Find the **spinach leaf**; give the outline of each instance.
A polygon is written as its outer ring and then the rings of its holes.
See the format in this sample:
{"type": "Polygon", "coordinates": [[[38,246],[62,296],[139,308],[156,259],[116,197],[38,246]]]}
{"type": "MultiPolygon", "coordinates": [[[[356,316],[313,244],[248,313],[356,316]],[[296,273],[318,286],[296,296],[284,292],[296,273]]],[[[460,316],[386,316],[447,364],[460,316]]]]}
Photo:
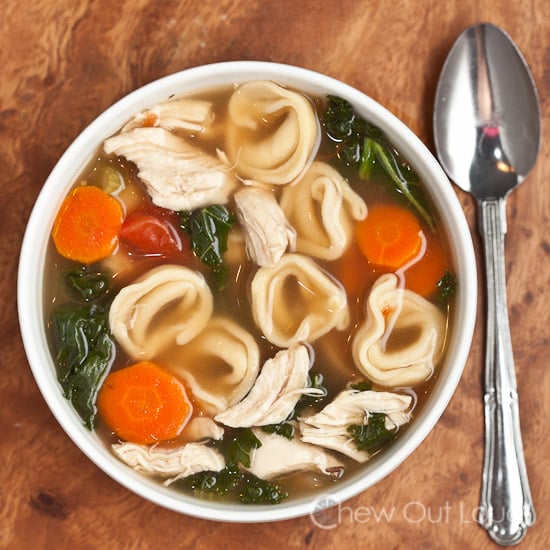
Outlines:
{"type": "Polygon", "coordinates": [[[395,436],[395,432],[386,429],[385,424],[385,419],[386,415],[383,413],[372,413],[369,417],[368,425],[352,425],[348,426],[347,431],[351,434],[355,441],[358,450],[362,451],[366,451],[371,454],[375,452],[391,441],[395,436]]]}
{"type": "Polygon", "coordinates": [[[277,504],[284,500],[288,495],[280,486],[258,478],[254,476],[247,476],[239,494],[241,502],[248,504],[277,504]]]}
{"type": "Polygon", "coordinates": [[[345,165],[355,169],[361,179],[368,179],[371,175],[373,168],[378,167],[389,178],[394,190],[406,198],[433,231],[435,224],[434,219],[424,206],[425,200],[419,187],[415,182],[418,178],[409,165],[400,161],[397,153],[389,143],[380,129],[358,116],[349,102],[336,96],[329,95],[327,108],[322,116],[322,123],[329,138],[336,143],[336,156],[345,165]]]}
{"type": "Polygon", "coordinates": [[[212,445],[218,448],[225,458],[226,464],[225,468],[218,472],[207,471],[194,474],[183,479],[179,482],[184,486],[193,490],[196,495],[206,494],[223,495],[231,493],[238,495],[242,503],[251,504],[278,503],[288,496],[279,486],[258,478],[250,473],[242,471],[239,465],[250,468],[250,454],[253,449],[261,446],[261,442],[249,428],[232,430],[231,434],[220,441],[212,441],[212,445]]]}
{"type": "Polygon", "coordinates": [[[260,447],[261,443],[250,428],[248,428],[235,430],[229,438],[222,440],[222,451],[226,459],[226,463],[232,467],[236,467],[239,463],[246,467],[250,467],[250,454],[252,449],[260,447]]]}
{"type": "Polygon", "coordinates": [[[308,378],[306,387],[318,390],[318,393],[313,395],[303,394],[296,405],[296,411],[302,410],[304,408],[322,402],[328,394],[328,390],[324,385],[324,378],[321,372],[310,371],[308,378]]]}
{"type": "Polygon", "coordinates": [[[447,270],[441,278],[436,284],[439,290],[438,296],[438,300],[444,304],[448,303],[454,294],[455,293],[457,284],[455,275],[447,270]]]}
{"type": "Polygon", "coordinates": [[[87,266],[80,266],[67,272],[65,276],[65,282],[77,299],[85,302],[89,302],[101,299],[105,297],[109,290],[107,275],[99,272],[94,272],[87,266]]]}
{"type": "Polygon", "coordinates": [[[195,255],[206,265],[210,267],[215,276],[218,289],[222,289],[225,285],[227,280],[227,271],[223,263],[223,255],[227,248],[227,236],[235,221],[234,215],[223,205],[213,205],[193,212],[185,211],[178,213],[180,226],[182,230],[190,236],[192,249],[195,255]]]}
{"type": "Polygon", "coordinates": [[[70,305],[62,306],[56,310],[53,317],[54,333],[54,341],[57,351],[58,379],[63,389],[64,397],[69,399],[89,430],[93,429],[96,412],[96,399],[99,388],[104,377],[110,368],[114,359],[115,351],[115,346],[108,329],[105,309],[99,305],[94,304],[90,306],[70,305]]]}
{"type": "Polygon", "coordinates": [[[236,467],[227,466],[219,472],[206,471],[194,474],[183,479],[182,481],[185,486],[192,489],[197,496],[203,493],[212,493],[220,495],[224,495],[228,493],[238,486],[243,477],[243,473],[236,467]]]}
{"type": "Polygon", "coordinates": [[[372,155],[377,163],[378,161],[387,174],[395,185],[397,191],[401,193],[411,204],[426,222],[432,231],[436,225],[433,218],[422,204],[424,199],[420,194],[419,188],[414,186],[412,179],[408,180],[402,172],[405,167],[401,167],[392,149],[382,143],[366,138],[372,141],[372,155]]]}
{"type": "Polygon", "coordinates": [[[372,390],[372,383],[366,380],[362,380],[357,382],[349,385],[350,389],[353,389],[359,391],[367,391],[372,390]]]}
{"type": "Polygon", "coordinates": [[[279,486],[258,478],[251,474],[242,472],[237,467],[227,466],[224,469],[218,472],[207,471],[194,474],[183,479],[181,482],[185,487],[192,489],[196,496],[200,496],[205,494],[224,495],[234,492],[238,494],[241,501],[246,504],[276,504],[280,502],[289,495],[279,486]]]}
{"type": "Polygon", "coordinates": [[[284,437],[289,440],[292,440],[294,435],[295,430],[294,425],[286,421],[276,424],[266,425],[261,427],[262,431],[267,433],[280,435],[284,437]]]}

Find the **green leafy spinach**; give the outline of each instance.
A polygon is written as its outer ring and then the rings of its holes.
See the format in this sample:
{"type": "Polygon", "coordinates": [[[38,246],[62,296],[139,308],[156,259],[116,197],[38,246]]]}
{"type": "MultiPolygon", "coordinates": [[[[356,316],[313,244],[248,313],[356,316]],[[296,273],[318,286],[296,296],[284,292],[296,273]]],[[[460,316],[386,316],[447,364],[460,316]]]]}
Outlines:
{"type": "Polygon", "coordinates": [[[108,278],[106,274],[91,270],[88,266],[79,266],[67,272],[65,276],[65,282],[76,298],[82,301],[87,302],[95,301],[106,297],[109,290],[108,278]]]}
{"type": "Polygon", "coordinates": [[[262,431],[267,433],[280,435],[288,440],[292,440],[295,432],[295,428],[293,424],[287,421],[282,422],[278,424],[265,425],[261,427],[262,431]]]}
{"type": "Polygon", "coordinates": [[[352,389],[359,391],[367,391],[372,390],[372,384],[370,381],[366,380],[361,380],[357,382],[350,384],[349,388],[352,389]]]}
{"type": "Polygon", "coordinates": [[[322,116],[322,123],[329,138],[336,143],[336,154],[340,162],[356,170],[361,179],[368,179],[374,168],[378,168],[387,175],[395,191],[404,196],[426,222],[430,229],[434,229],[435,223],[433,218],[424,205],[425,201],[419,186],[417,176],[408,164],[400,161],[397,153],[388,142],[381,130],[356,114],[351,104],[346,100],[329,94],[327,108],[322,116]]]}
{"type": "Polygon", "coordinates": [[[276,504],[282,501],[287,495],[282,488],[275,484],[258,478],[250,473],[242,471],[239,466],[250,467],[250,454],[253,449],[261,446],[261,442],[249,428],[233,430],[229,436],[211,444],[219,448],[226,460],[226,467],[218,472],[207,471],[198,473],[183,479],[181,483],[186,487],[192,489],[195,494],[199,495],[207,493],[218,495],[225,495],[231,493],[236,493],[241,502],[248,504],[276,504]]]}
{"type": "Polygon", "coordinates": [[[239,497],[242,502],[246,504],[277,504],[284,500],[288,495],[280,486],[260,479],[254,476],[250,476],[246,478],[241,486],[239,497]]]}
{"type": "Polygon", "coordinates": [[[237,487],[243,478],[243,472],[237,467],[226,466],[223,470],[216,472],[209,471],[205,472],[200,472],[187,477],[182,480],[183,485],[193,490],[196,495],[207,493],[211,493],[219,495],[223,495],[227,494],[237,487]]]}
{"type": "Polygon", "coordinates": [[[103,306],[95,304],[89,305],[70,305],[60,306],[53,314],[54,340],[57,351],[58,379],[63,389],[64,396],[70,401],[88,429],[93,429],[96,412],[96,400],[98,391],[104,377],[110,368],[114,359],[115,347],[107,326],[106,312],[103,306]]]}
{"type": "Polygon", "coordinates": [[[250,428],[234,430],[231,436],[221,441],[222,451],[226,459],[226,463],[230,466],[238,466],[239,463],[246,467],[250,467],[250,454],[252,450],[261,446],[260,440],[256,437],[250,428]]]}
{"type": "Polygon", "coordinates": [[[211,269],[214,274],[218,289],[222,289],[227,281],[227,271],[223,263],[223,255],[227,248],[227,240],[228,234],[235,222],[235,216],[223,205],[213,205],[192,212],[184,211],[178,213],[180,227],[190,238],[193,252],[201,261],[211,269]]]}
{"type": "Polygon", "coordinates": [[[352,425],[348,426],[347,431],[351,434],[355,441],[358,450],[362,451],[366,451],[371,454],[379,450],[388,443],[395,437],[395,431],[388,430],[385,426],[385,421],[386,415],[383,413],[372,413],[369,417],[368,424],[362,425],[352,425]]]}
{"type": "Polygon", "coordinates": [[[437,297],[440,302],[445,304],[449,302],[454,294],[455,293],[457,284],[455,275],[449,271],[445,271],[444,275],[441,278],[437,283],[437,285],[439,292],[437,297]]]}
{"type": "Polygon", "coordinates": [[[70,401],[88,429],[93,429],[96,413],[96,404],[97,394],[104,378],[110,369],[115,358],[115,345],[108,328],[106,304],[109,298],[109,280],[107,275],[93,270],[92,267],[80,265],[64,273],[63,280],[73,299],[68,303],[58,306],[52,314],[53,342],[56,352],[57,372],[64,396],[70,401]]]}

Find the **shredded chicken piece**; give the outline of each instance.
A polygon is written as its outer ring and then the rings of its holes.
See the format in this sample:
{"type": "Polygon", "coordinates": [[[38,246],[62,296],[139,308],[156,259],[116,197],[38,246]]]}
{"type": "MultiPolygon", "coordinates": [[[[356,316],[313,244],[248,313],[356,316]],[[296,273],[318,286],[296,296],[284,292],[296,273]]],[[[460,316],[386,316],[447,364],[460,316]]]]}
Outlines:
{"type": "Polygon", "coordinates": [[[204,471],[221,471],[225,466],[225,461],[222,455],[216,449],[206,446],[204,442],[196,442],[188,443],[178,448],[163,448],[155,446],[148,446],[125,442],[112,445],[112,449],[121,460],[139,472],[144,473],[156,474],[168,478],[163,485],[168,485],[179,479],[204,471]]]}
{"type": "Polygon", "coordinates": [[[251,452],[251,465],[247,470],[259,478],[268,480],[298,471],[318,471],[328,476],[339,477],[343,474],[345,467],[340,461],[326,451],[314,445],[307,444],[297,439],[289,440],[282,436],[275,434],[268,434],[259,429],[253,429],[254,434],[260,441],[262,445],[251,452]]]}
{"type": "Polygon", "coordinates": [[[244,187],[235,194],[236,212],[245,237],[247,253],[257,265],[271,267],[278,262],[287,249],[294,250],[296,243],[296,232],[289,224],[283,211],[279,205],[273,193],[265,189],[257,187],[244,187]]]}
{"type": "Polygon", "coordinates": [[[107,139],[104,143],[105,153],[121,156],[136,164],[139,178],[143,181],[154,204],[161,207],[177,211],[184,210],[192,210],[213,204],[225,204],[236,183],[229,170],[220,160],[207,154],[183,139],[160,127],[139,127],[107,139]]]}
{"type": "Polygon", "coordinates": [[[223,436],[224,432],[223,428],[217,424],[209,417],[204,416],[202,417],[193,417],[185,428],[185,434],[189,441],[200,441],[206,439],[220,440],[223,436]]]}
{"type": "Polygon", "coordinates": [[[197,99],[182,98],[184,99],[169,101],[158,104],[151,108],[140,112],[121,129],[121,132],[127,132],[137,127],[150,126],[159,126],[167,130],[179,129],[191,132],[202,133],[213,123],[214,116],[211,102],[197,99]]]}
{"type": "Polygon", "coordinates": [[[366,451],[359,451],[347,429],[349,425],[367,425],[371,413],[382,413],[386,415],[385,422],[386,429],[393,430],[410,421],[412,396],[393,393],[373,391],[361,391],[349,389],[338,394],[333,401],[318,413],[305,417],[299,418],[301,437],[302,441],[338,451],[362,463],[371,457],[366,451]]]}
{"type": "Polygon", "coordinates": [[[233,427],[243,427],[260,426],[279,423],[285,420],[293,410],[299,398],[304,394],[317,395],[320,390],[307,387],[309,370],[311,365],[311,360],[308,348],[302,344],[288,349],[279,351],[274,357],[266,361],[254,385],[246,397],[238,403],[217,414],[215,420],[225,425],[233,427]]]}

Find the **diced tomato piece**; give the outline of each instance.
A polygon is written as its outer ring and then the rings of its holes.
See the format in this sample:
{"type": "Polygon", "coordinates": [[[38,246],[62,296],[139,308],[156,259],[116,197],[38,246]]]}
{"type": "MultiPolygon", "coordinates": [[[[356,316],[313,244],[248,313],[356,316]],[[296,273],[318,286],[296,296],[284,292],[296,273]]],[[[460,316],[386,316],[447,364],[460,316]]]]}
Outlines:
{"type": "Polygon", "coordinates": [[[119,237],[126,243],[130,245],[132,253],[147,256],[172,257],[184,254],[190,256],[190,246],[187,238],[179,232],[176,225],[170,212],[163,213],[144,211],[137,211],[128,215],[123,223],[119,237]]]}

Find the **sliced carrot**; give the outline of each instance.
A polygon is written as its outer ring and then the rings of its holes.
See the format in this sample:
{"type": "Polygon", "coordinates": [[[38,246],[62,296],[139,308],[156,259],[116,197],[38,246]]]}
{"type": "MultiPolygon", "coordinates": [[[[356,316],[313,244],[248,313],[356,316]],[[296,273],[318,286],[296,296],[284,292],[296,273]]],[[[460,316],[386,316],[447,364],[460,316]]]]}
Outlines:
{"type": "Polygon", "coordinates": [[[359,247],[367,259],[374,265],[387,267],[394,270],[400,268],[413,258],[419,253],[422,242],[420,235],[421,227],[416,217],[412,212],[401,206],[386,204],[378,204],[371,207],[366,218],[358,223],[356,227],[356,236],[359,247]]]}
{"type": "Polygon", "coordinates": [[[52,236],[56,248],[60,255],[75,261],[87,264],[98,261],[111,255],[114,251],[118,243],[118,238],[124,215],[122,206],[117,200],[96,186],[81,186],[73,189],[63,202],[54,224],[52,236]]]}
{"type": "Polygon", "coordinates": [[[183,386],[178,379],[154,363],[143,361],[109,374],[102,386],[98,396],[97,405],[100,416],[120,439],[140,444],[148,444],[172,439],[179,435],[192,415],[192,405],[183,386]]]}
{"type": "Polygon", "coordinates": [[[446,270],[451,270],[445,255],[443,246],[439,238],[434,234],[429,231],[426,235],[427,241],[426,251],[423,257],[416,263],[404,272],[405,278],[405,287],[427,297],[437,291],[437,284],[444,274],[446,270]]]}

